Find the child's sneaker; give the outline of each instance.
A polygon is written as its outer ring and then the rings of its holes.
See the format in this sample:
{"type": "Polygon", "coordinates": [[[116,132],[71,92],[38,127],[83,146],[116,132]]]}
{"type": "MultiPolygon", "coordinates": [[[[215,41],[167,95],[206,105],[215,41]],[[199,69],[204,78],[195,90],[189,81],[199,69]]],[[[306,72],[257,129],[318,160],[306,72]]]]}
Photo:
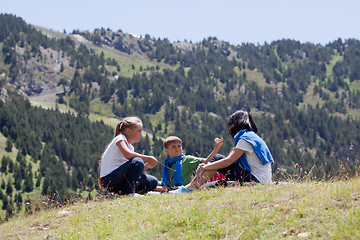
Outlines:
{"type": "Polygon", "coordinates": [[[192,190],[186,189],[185,187],[181,187],[175,190],[169,191],[169,193],[175,194],[190,193],[194,191],[192,190]]]}

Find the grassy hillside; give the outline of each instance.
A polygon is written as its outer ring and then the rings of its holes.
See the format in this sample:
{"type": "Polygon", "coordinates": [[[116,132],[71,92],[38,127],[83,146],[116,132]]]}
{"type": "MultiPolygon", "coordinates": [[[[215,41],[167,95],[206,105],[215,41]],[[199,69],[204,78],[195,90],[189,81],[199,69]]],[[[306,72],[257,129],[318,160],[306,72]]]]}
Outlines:
{"type": "Polygon", "coordinates": [[[290,182],[286,184],[249,186],[211,189],[184,195],[176,195],[164,194],[155,196],[131,197],[124,197],[109,199],[99,199],[53,210],[43,211],[30,216],[13,219],[0,225],[0,230],[4,239],[42,239],[46,238],[61,239],[209,239],[281,239],[285,238],[332,239],[359,239],[360,235],[359,227],[360,221],[360,179],[356,178],[344,181],[340,180],[329,182],[290,182]]]}
{"type": "MultiPolygon", "coordinates": [[[[324,175],[324,179],[334,178],[333,171],[342,179],[357,176],[360,151],[358,138],[360,109],[360,71],[355,67],[360,60],[351,54],[360,47],[350,41],[346,44],[340,43],[321,47],[284,40],[265,46],[246,45],[229,47],[212,37],[196,45],[181,43],[172,44],[165,41],[148,40],[153,50],[140,49],[139,41],[145,44],[147,40],[115,33],[121,37],[108,40],[112,33],[105,32],[100,45],[91,34],[65,34],[42,30],[48,36],[60,39],[70,38],[74,41],[62,42],[58,45],[29,30],[29,41],[21,48],[22,42],[17,42],[17,65],[5,58],[10,55],[10,38],[0,43],[0,64],[0,86],[5,83],[1,76],[6,76],[7,87],[28,93],[31,104],[48,109],[56,108],[63,112],[86,113],[90,120],[103,122],[113,128],[123,115],[140,115],[144,122],[144,135],[151,136],[137,150],[145,151],[150,144],[150,154],[154,153],[158,159],[165,159],[161,143],[155,139],[175,134],[183,139],[185,153],[202,155],[212,147],[213,136],[225,133],[226,117],[231,111],[244,107],[249,107],[274,155],[276,171],[283,170],[283,176],[307,171],[308,180],[324,175]],[[342,121],[328,116],[340,116],[342,121]],[[355,120],[345,122],[348,116],[355,120]],[[64,79],[63,86],[57,84],[64,79]],[[56,104],[65,100],[67,104],[56,104]]],[[[117,198],[105,200],[103,196],[98,196],[96,201],[76,204],[63,209],[33,213],[32,217],[24,218],[26,203],[22,201],[22,208],[8,224],[1,226],[1,230],[7,238],[126,238],[143,238],[147,236],[152,239],[185,238],[205,238],[209,239],[234,238],[265,238],[302,237],[330,239],[357,237],[358,202],[357,179],[345,182],[297,182],[285,185],[219,189],[183,196],[147,196],[140,198],[117,198]]],[[[82,190],[84,176],[96,172],[97,163],[105,141],[98,145],[98,155],[85,157],[89,151],[74,147],[78,157],[69,157],[68,150],[73,148],[66,144],[80,128],[75,128],[66,138],[61,131],[55,131],[53,144],[57,151],[56,159],[65,159],[64,164],[70,177],[65,180],[70,191],[76,186],[76,192],[85,199],[90,193],[82,190]]],[[[41,195],[45,180],[51,179],[44,176],[42,184],[29,193],[33,204],[51,209],[45,197],[41,195]]],[[[46,164],[49,156],[34,161],[26,154],[26,164],[31,163],[34,181],[40,162],[46,164]]],[[[0,173],[0,182],[15,181],[14,173],[0,173]]],[[[0,157],[7,154],[15,163],[17,150],[14,146],[11,154],[0,150],[0,157]]],[[[89,184],[92,196],[97,196],[94,189],[97,176],[95,173],[89,184]]],[[[27,149],[21,147],[26,145],[30,137],[26,137],[18,146],[19,151],[27,149]]],[[[6,140],[0,133],[0,149],[4,148],[6,140]]],[[[6,210],[0,210],[0,220],[5,219],[6,210]]],[[[4,123],[8,121],[10,111],[4,114],[4,123]]],[[[49,164],[47,170],[59,169],[49,164]]],[[[155,172],[161,177],[161,166],[155,172]]],[[[95,128],[89,127],[84,132],[90,132],[95,128]]],[[[98,140],[99,131],[92,135],[98,140]]],[[[23,200],[29,195],[22,191],[23,200]]],[[[74,141],[73,146],[85,141],[74,141]]],[[[8,124],[4,134],[12,127],[8,124]]],[[[42,131],[35,136],[45,136],[42,131]]],[[[54,182],[60,182],[61,174],[54,182]]],[[[16,197],[10,193],[13,203],[16,197]]],[[[23,121],[25,117],[11,123],[23,121]]],[[[23,116],[24,110],[16,115],[23,116]]],[[[31,133],[34,128],[26,130],[31,133]]]]}

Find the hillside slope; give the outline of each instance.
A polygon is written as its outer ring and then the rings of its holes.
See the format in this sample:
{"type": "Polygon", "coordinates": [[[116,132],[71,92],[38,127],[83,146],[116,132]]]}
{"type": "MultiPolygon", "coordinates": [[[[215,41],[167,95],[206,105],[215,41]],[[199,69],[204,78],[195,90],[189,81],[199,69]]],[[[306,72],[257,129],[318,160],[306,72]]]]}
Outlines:
{"type": "MultiPolygon", "coordinates": [[[[310,179],[331,179],[335,176],[353,177],[358,175],[358,162],[360,158],[360,41],[356,39],[335,40],[324,46],[284,39],[261,45],[249,43],[233,46],[214,37],[210,37],[198,43],[180,42],[172,43],[165,39],[155,39],[148,36],[138,37],[118,31],[114,32],[103,28],[88,32],[75,31],[70,34],[59,33],[29,25],[19,17],[0,14],[0,119],[1,147],[5,149],[10,144],[12,150],[1,150],[1,171],[0,175],[2,199],[0,217],[4,219],[16,213],[15,206],[24,212],[26,195],[48,198],[47,192],[62,193],[53,195],[55,201],[65,202],[72,196],[94,197],[97,189],[98,163],[105,146],[112,139],[113,129],[118,120],[126,116],[137,115],[144,121],[145,136],[134,146],[137,152],[154,156],[161,162],[167,157],[163,149],[163,138],[174,134],[183,140],[184,155],[207,156],[213,147],[213,138],[224,136],[224,144],[220,152],[226,155],[233,146],[233,140],[228,136],[226,123],[228,115],[241,108],[250,111],[259,130],[258,134],[265,140],[275,160],[273,167],[275,181],[307,171],[310,179]]],[[[160,180],[162,167],[160,163],[148,172],[160,180]]]]}
{"type": "Polygon", "coordinates": [[[359,239],[360,235],[359,227],[360,221],[360,180],[356,178],[344,181],[320,182],[290,182],[278,185],[217,188],[189,194],[177,195],[164,194],[155,196],[131,197],[104,199],[100,197],[96,200],[32,214],[26,217],[17,218],[0,225],[0,230],[3,239],[42,239],[46,238],[57,239],[205,239],[280,239],[285,238],[326,239],[359,239]]]}

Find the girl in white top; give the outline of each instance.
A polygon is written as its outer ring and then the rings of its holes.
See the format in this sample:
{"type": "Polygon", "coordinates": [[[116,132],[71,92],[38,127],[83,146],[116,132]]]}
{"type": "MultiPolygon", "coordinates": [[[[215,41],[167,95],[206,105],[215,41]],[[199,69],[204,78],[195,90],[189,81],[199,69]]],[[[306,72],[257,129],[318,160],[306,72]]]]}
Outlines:
{"type": "Polygon", "coordinates": [[[158,163],[156,157],[144,155],[134,152],[134,148],[131,143],[139,141],[142,135],[142,121],[137,117],[127,117],[117,124],[113,140],[109,144],[104,152],[99,165],[99,185],[108,191],[125,195],[136,193],[143,193],[154,190],[158,184],[156,177],[142,173],[145,169],[152,168],[158,163]]]}
{"type": "MultiPolygon", "coordinates": [[[[207,164],[202,163],[198,166],[197,173],[191,183],[186,186],[170,192],[173,193],[187,193],[199,188],[210,179],[212,179],[217,173],[221,173],[225,175],[227,180],[239,181],[240,183],[247,182],[259,182],[264,184],[268,184],[272,182],[272,175],[271,166],[274,162],[271,154],[265,142],[256,134],[257,130],[257,127],[250,114],[244,110],[239,110],[231,115],[228,120],[228,128],[229,134],[233,137],[235,142],[234,147],[227,156],[225,156],[218,154],[207,164]]],[[[223,144],[223,138],[218,139],[218,144],[223,144]]]]}

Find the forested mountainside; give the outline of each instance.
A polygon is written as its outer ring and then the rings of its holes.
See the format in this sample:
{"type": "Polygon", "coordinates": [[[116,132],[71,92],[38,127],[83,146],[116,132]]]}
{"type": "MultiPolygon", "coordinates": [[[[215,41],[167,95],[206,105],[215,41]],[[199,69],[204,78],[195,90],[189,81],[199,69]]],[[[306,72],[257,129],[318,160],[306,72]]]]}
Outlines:
{"type": "MultiPolygon", "coordinates": [[[[169,135],[176,135],[183,139],[184,153],[206,157],[212,149],[214,137],[223,136],[226,140],[221,152],[226,154],[234,142],[227,134],[226,120],[231,113],[242,108],[249,110],[258,126],[259,134],[267,143],[275,159],[274,170],[276,179],[304,171],[311,172],[310,177],[331,178],[334,174],[353,173],[360,157],[360,41],[356,39],[337,39],[324,46],[284,39],[261,45],[246,43],[235,46],[211,36],[199,43],[185,42],[170,42],[166,39],[155,39],[148,35],[140,37],[104,28],[83,32],[75,30],[70,34],[54,32],[29,25],[20,18],[12,15],[0,14],[0,128],[2,141],[1,150],[1,183],[0,196],[3,201],[2,208],[9,216],[15,213],[15,201],[21,211],[25,197],[30,194],[30,198],[39,193],[64,201],[71,196],[78,196],[97,188],[97,165],[102,152],[112,137],[114,127],[103,124],[106,119],[137,115],[142,119],[147,133],[135,147],[137,151],[156,156],[160,161],[164,161],[165,155],[162,148],[162,139],[169,135]],[[31,105],[31,98],[47,94],[56,96],[56,108],[45,109],[31,105]],[[94,115],[101,117],[95,121],[90,121],[94,115]]],[[[160,178],[162,169],[160,165],[149,172],[160,178]]]]}

